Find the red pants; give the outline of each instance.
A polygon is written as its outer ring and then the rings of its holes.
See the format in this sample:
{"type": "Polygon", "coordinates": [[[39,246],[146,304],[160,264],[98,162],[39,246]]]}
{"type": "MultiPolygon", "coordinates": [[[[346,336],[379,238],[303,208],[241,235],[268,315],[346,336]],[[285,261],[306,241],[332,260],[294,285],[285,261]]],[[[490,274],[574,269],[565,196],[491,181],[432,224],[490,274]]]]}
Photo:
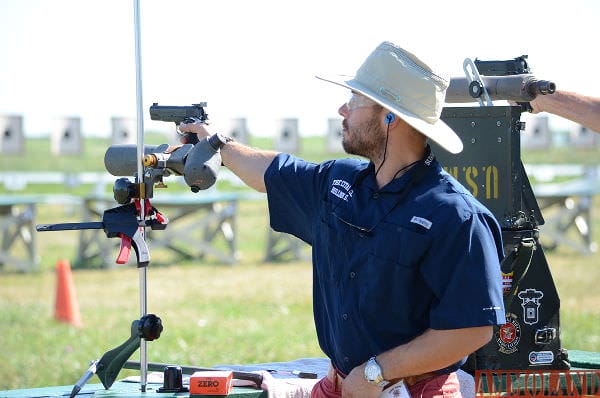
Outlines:
{"type": "MultiPolygon", "coordinates": [[[[456,373],[450,373],[423,380],[409,387],[411,398],[461,398],[460,385],[456,373]]],[[[311,392],[311,398],[341,398],[341,391],[337,391],[331,380],[325,377],[315,385],[311,392]]]]}

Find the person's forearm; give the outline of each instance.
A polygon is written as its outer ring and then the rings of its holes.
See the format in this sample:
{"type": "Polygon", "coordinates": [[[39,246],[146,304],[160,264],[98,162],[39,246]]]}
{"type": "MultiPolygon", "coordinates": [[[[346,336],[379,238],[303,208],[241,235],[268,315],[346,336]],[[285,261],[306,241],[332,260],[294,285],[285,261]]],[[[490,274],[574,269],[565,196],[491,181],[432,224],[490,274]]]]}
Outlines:
{"type": "Polygon", "coordinates": [[[491,326],[449,330],[428,330],[420,336],[408,343],[378,355],[377,360],[382,368],[384,378],[389,379],[418,375],[445,368],[459,361],[466,356],[475,351],[490,341],[493,331],[491,326]]]}
{"type": "MultiPolygon", "coordinates": [[[[428,330],[420,336],[407,343],[375,356],[377,361],[382,369],[382,375],[384,379],[389,381],[407,377],[421,375],[448,367],[480,348],[490,341],[493,331],[493,326],[487,326],[448,330],[428,330]]],[[[363,364],[354,368],[344,380],[342,386],[342,397],[377,397],[381,392],[381,388],[369,383],[365,377],[365,362],[363,364]]]]}
{"type": "Polygon", "coordinates": [[[241,144],[234,141],[227,144],[221,149],[222,163],[236,175],[242,179],[248,186],[260,192],[266,192],[264,180],[264,174],[266,170],[271,163],[278,152],[255,149],[241,144]]]}
{"type": "Polygon", "coordinates": [[[535,100],[531,101],[531,104],[535,113],[542,112],[548,112],[565,118],[580,124],[596,132],[600,132],[600,98],[596,98],[562,90],[557,90],[554,94],[537,96],[535,100]]]}

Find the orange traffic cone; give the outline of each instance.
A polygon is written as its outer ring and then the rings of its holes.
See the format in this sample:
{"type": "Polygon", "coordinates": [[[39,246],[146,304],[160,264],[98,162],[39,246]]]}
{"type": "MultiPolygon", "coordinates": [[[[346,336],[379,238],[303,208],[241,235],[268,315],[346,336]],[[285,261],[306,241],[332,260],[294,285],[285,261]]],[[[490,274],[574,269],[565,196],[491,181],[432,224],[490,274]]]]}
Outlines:
{"type": "Polygon", "coordinates": [[[78,327],[82,325],[78,302],[77,300],[75,288],[72,276],[70,264],[68,260],[59,260],[56,265],[57,283],[55,306],[55,319],[71,324],[78,327]]]}

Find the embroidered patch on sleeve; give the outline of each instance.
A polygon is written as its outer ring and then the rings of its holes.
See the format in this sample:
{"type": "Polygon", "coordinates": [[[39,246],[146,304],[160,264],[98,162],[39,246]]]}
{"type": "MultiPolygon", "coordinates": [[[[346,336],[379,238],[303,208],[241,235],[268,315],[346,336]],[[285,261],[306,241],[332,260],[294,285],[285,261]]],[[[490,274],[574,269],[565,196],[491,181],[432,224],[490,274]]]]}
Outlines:
{"type": "Polygon", "coordinates": [[[421,217],[413,216],[410,222],[413,223],[420,225],[425,228],[429,230],[431,227],[432,226],[432,222],[426,219],[421,217]]]}

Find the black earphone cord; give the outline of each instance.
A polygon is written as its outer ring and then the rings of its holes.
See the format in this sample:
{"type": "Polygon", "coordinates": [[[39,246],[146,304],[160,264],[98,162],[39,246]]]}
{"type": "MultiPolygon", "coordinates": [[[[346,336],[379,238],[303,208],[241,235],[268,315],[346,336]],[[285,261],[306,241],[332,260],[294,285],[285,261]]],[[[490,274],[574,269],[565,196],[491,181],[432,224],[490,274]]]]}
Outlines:
{"type": "MultiPolygon", "coordinates": [[[[383,158],[381,163],[375,172],[375,179],[386,160],[387,154],[387,150],[389,139],[389,131],[391,122],[394,120],[394,116],[391,112],[386,115],[386,123],[387,127],[386,132],[386,138],[384,150],[383,158]]],[[[396,178],[398,174],[407,169],[411,167],[420,161],[420,159],[413,162],[399,169],[394,175],[392,180],[396,178]]]]}
{"type": "MultiPolygon", "coordinates": [[[[385,162],[387,154],[387,150],[389,139],[389,135],[390,123],[386,123],[387,127],[386,132],[386,138],[384,150],[383,157],[381,164],[377,168],[375,172],[375,178],[376,178],[380,170],[385,162]]],[[[386,118],[387,120],[387,115],[386,118]]]]}

